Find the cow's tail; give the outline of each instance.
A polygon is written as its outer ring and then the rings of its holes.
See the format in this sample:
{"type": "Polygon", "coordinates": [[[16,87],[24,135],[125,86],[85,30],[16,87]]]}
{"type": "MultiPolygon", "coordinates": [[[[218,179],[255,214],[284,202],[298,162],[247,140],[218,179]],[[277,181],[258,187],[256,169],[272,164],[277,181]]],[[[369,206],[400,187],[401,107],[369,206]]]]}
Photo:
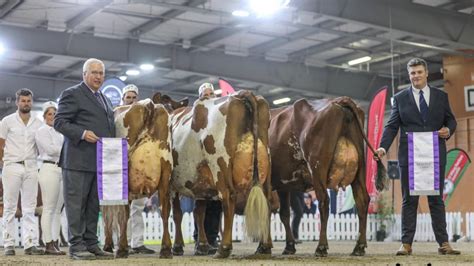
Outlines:
{"type": "Polygon", "coordinates": [[[253,144],[253,172],[252,181],[253,185],[248,197],[244,212],[245,218],[245,225],[246,233],[249,238],[256,239],[264,243],[268,242],[269,236],[269,219],[270,217],[268,201],[264,194],[263,189],[259,181],[258,162],[258,157],[257,153],[258,149],[258,110],[256,97],[250,92],[246,91],[242,93],[244,99],[245,105],[249,112],[252,119],[251,124],[251,129],[254,141],[253,144]]]}
{"type": "MultiPolygon", "coordinates": [[[[377,155],[375,150],[369,141],[366,135],[360,120],[358,119],[358,115],[356,110],[357,108],[356,104],[348,97],[343,97],[342,101],[337,102],[350,110],[355,118],[357,127],[363,137],[369,148],[376,157],[377,155]]],[[[377,175],[375,183],[377,191],[388,190],[390,185],[389,180],[386,169],[381,160],[377,158],[377,175]]]]}

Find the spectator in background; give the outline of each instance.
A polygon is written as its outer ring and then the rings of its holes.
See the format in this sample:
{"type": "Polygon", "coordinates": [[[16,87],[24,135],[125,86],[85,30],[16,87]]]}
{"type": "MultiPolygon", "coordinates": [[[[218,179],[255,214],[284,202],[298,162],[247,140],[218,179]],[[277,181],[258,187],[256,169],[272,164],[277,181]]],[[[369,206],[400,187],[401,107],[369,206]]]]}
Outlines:
{"type": "Polygon", "coordinates": [[[293,235],[295,239],[295,244],[300,244],[302,240],[299,240],[299,228],[302,216],[303,216],[303,207],[304,205],[303,192],[290,192],[290,204],[291,208],[293,211],[293,219],[291,225],[293,235]]]}
{"type": "Polygon", "coordinates": [[[34,214],[37,203],[38,183],[38,170],[37,161],[38,153],[35,141],[35,133],[42,126],[42,122],[30,114],[33,103],[33,93],[28,89],[21,89],[16,92],[16,98],[17,112],[7,116],[3,119],[0,125],[0,161],[4,164],[2,176],[3,188],[4,211],[3,216],[3,232],[4,252],[5,256],[11,256],[15,255],[15,213],[17,209],[18,200],[20,191],[22,196],[21,205],[23,214],[22,223],[22,230],[21,234],[24,247],[24,251],[26,255],[40,255],[44,254],[44,250],[37,248],[38,242],[38,228],[35,224],[35,216],[34,214]]]}
{"type": "Polygon", "coordinates": [[[303,212],[306,214],[312,214],[314,215],[316,213],[317,207],[315,203],[313,202],[311,194],[307,193],[304,193],[304,201],[303,212]]]}
{"type": "Polygon", "coordinates": [[[61,209],[64,202],[62,188],[62,173],[61,169],[58,165],[60,154],[64,139],[62,135],[53,128],[54,119],[57,109],[56,102],[49,101],[43,104],[43,111],[44,125],[36,132],[35,137],[39,152],[39,159],[43,163],[39,172],[39,181],[43,204],[43,210],[41,218],[42,235],[45,245],[46,243],[45,254],[50,255],[63,255],[67,254],[59,249],[59,243],[61,219],[61,209]]]}

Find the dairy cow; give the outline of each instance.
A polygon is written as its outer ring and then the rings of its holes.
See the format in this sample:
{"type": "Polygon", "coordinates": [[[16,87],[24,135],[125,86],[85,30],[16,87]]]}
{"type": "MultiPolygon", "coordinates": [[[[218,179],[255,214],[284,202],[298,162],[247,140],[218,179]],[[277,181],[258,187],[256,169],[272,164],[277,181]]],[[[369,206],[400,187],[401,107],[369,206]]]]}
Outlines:
{"type": "Polygon", "coordinates": [[[209,247],[204,230],[205,199],[218,199],[222,201],[224,220],[223,238],[215,257],[224,258],[230,255],[232,248],[232,228],[234,213],[245,213],[246,217],[247,233],[260,241],[257,253],[270,254],[272,245],[269,230],[269,215],[268,200],[271,196],[270,179],[270,165],[268,143],[269,112],[268,103],[262,98],[255,97],[250,91],[241,91],[230,96],[218,98],[197,100],[192,107],[180,108],[173,111],[171,118],[173,141],[172,151],[174,166],[172,177],[172,188],[175,192],[173,203],[173,216],[176,226],[176,235],[173,250],[174,255],[182,255],[184,243],[180,225],[182,217],[179,201],[179,195],[184,195],[197,199],[194,214],[198,227],[198,239],[197,251],[206,255],[209,247]]]}
{"type": "MultiPolygon", "coordinates": [[[[163,105],[153,103],[149,98],[132,105],[118,107],[115,111],[116,137],[127,138],[129,149],[128,155],[129,167],[129,200],[151,196],[154,192],[158,191],[161,206],[161,215],[163,222],[163,233],[160,257],[167,258],[172,257],[170,236],[168,228],[168,222],[171,206],[169,187],[173,163],[171,152],[171,136],[169,116],[167,111],[163,105]]],[[[103,249],[111,252],[113,247],[112,236],[112,226],[115,219],[118,223],[120,232],[119,246],[115,257],[128,257],[127,228],[127,223],[129,216],[129,205],[124,206],[102,206],[106,240],[103,249]]]]}
{"type": "Polygon", "coordinates": [[[326,231],[329,212],[329,200],[327,189],[339,190],[351,184],[359,218],[359,236],[352,255],[364,255],[367,244],[366,237],[366,229],[369,198],[366,188],[364,141],[365,136],[362,127],[364,123],[364,113],[348,96],[334,99],[326,99],[310,101],[303,99],[297,101],[291,106],[271,110],[271,120],[269,134],[272,165],[272,186],[278,193],[281,205],[280,216],[286,231],[286,244],[283,254],[292,254],[296,253],[294,237],[290,228],[289,195],[292,191],[305,191],[314,189],[318,198],[321,221],[321,231],[318,245],[315,252],[315,256],[327,256],[328,245],[326,231]]]}

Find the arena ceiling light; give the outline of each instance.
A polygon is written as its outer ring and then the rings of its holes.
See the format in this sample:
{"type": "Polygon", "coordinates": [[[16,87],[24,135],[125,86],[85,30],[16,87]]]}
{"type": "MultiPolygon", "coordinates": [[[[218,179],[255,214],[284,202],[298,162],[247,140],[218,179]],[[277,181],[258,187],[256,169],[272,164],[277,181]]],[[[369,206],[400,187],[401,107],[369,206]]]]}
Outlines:
{"type": "Polygon", "coordinates": [[[126,71],[126,75],[131,76],[136,76],[140,74],[140,71],[136,69],[130,69],[126,71]]]}
{"type": "Polygon", "coordinates": [[[256,13],[258,17],[261,17],[270,16],[278,11],[283,8],[287,7],[290,1],[291,0],[250,0],[249,5],[252,10],[252,11],[256,13]]]}
{"type": "Polygon", "coordinates": [[[238,17],[247,17],[251,14],[248,11],[244,10],[236,10],[232,12],[232,15],[238,17]]]}
{"type": "Polygon", "coordinates": [[[349,64],[350,66],[360,64],[371,60],[372,58],[369,56],[366,56],[352,60],[348,62],[348,66],[349,64]]]}
{"type": "Polygon", "coordinates": [[[119,79],[123,81],[126,81],[128,77],[129,76],[123,75],[118,77],[120,78],[119,79]]]}
{"type": "Polygon", "coordinates": [[[152,64],[144,63],[146,64],[141,64],[140,67],[141,70],[145,71],[149,71],[154,69],[154,65],[152,64]]]}
{"type": "Polygon", "coordinates": [[[273,101],[273,104],[276,105],[277,105],[289,102],[291,101],[291,98],[287,97],[283,97],[285,98],[281,98],[273,101]]]}

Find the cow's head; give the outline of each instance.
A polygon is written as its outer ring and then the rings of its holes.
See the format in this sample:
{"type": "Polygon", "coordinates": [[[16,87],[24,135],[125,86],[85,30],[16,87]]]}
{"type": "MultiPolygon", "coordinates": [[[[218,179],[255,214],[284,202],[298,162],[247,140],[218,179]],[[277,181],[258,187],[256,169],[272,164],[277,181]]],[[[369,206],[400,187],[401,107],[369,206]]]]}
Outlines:
{"type": "Polygon", "coordinates": [[[171,112],[179,108],[188,106],[189,100],[188,98],[184,98],[178,101],[174,101],[171,97],[167,95],[163,95],[159,92],[158,92],[153,95],[152,101],[156,104],[163,104],[168,111],[169,112],[171,112]]]}

